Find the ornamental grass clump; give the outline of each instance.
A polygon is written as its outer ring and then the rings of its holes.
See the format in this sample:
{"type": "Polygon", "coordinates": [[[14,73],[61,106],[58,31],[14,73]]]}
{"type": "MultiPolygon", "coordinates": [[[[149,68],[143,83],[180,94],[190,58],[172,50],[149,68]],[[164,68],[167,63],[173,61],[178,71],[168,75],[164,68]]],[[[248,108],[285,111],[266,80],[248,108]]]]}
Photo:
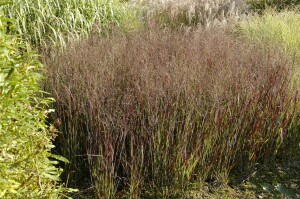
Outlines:
{"type": "Polygon", "coordinates": [[[243,0],[191,0],[187,1],[175,0],[137,0],[136,2],[140,7],[144,8],[144,18],[150,23],[157,23],[161,25],[174,28],[184,26],[202,26],[206,27],[220,25],[225,25],[228,21],[239,20],[246,11],[246,7],[243,0]]]}
{"type": "Polygon", "coordinates": [[[47,198],[51,199],[64,197],[67,191],[71,191],[60,184],[60,175],[63,169],[57,168],[58,160],[67,161],[62,157],[51,154],[53,136],[55,136],[55,130],[46,125],[46,119],[49,112],[47,105],[53,100],[51,99],[43,98],[43,92],[39,86],[42,77],[41,69],[41,65],[37,60],[37,56],[30,50],[28,46],[17,37],[8,35],[7,32],[13,22],[1,15],[0,18],[0,86],[0,183],[0,198],[10,199],[27,198],[47,198]]]}
{"type": "MultiPolygon", "coordinates": [[[[300,14],[297,10],[291,11],[285,10],[287,11],[277,12],[273,10],[267,10],[261,15],[255,15],[242,22],[238,24],[237,29],[238,36],[244,37],[251,42],[256,42],[272,44],[278,46],[278,50],[282,51],[293,60],[295,66],[293,70],[290,74],[293,81],[291,85],[290,84],[290,89],[299,91],[300,87],[300,34],[299,36],[300,28],[299,22],[300,20],[300,14]]],[[[300,140],[299,127],[299,120],[294,122],[293,127],[293,135],[288,143],[287,148],[290,148],[290,152],[290,153],[295,154],[294,152],[299,151],[299,144],[300,140]],[[293,148],[295,150],[291,150],[293,148]]],[[[299,117],[299,110],[297,114],[299,117]]]]}
{"type": "Polygon", "coordinates": [[[288,55],[294,61],[297,66],[291,75],[292,75],[295,82],[294,89],[299,90],[300,86],[300,37],[299,33],[300,29],[299,23],[300,19],[300,14],[296,11],[286,11],[278,13],[273,10],[267,10],[262,16],[257,15],[250,17],[246,20],[238,24],[236,29],[239,36],[245,37],[251,41],[258,42],[267,43],[271,43],[278,46],[278,49],[280,49],[288,55]]]}
{"type": "Polygon", "coordinates": [[[114,26],[126,26],[130,20],[133,24],[136,19],[134,19],[135,12],[125,8],[127,5],[116,0],[65,0],[61,1],[57,0],[13,0],[11,4],[3,7],[4,14],[8,17],[16,19],[16,33],[21,35],[34,46],[38,47],[50,44],[64,48],[68,41],[87,36],[92,30],[101,34],[105,34],[114,26]]]}
{"type": "Polygon", "coordinates": [[[283,48],[283,50],[291,56],[296,58],[300,64],[300,38],[299,34],[300,28],[299,24],[300,18],[300,14],[296,11],[289,11],[277,12],[273,10],[268,10],[262,15],[256,15],[252,16],[245,20],[239,23],[237,27],[237,32],[241,35],[253,41],[273,43],[283,48]]]}
{"type": "Polygon", "coordinates": [[[100,39],[92,36],[86,40],[70,45],[63,54],[59,54],[53,59],[45,56],[44,61],[48,70],[48,89],[56,99],[55,107],[57,111],[53,117],[61,123],[58,127],[62,133],[58,138],[57,145],[61,153],[72,162],[67,169],[69,178],[78,180],[83,176],[89,180],[89,190],[93,190],[95,198],[168,198],[173,197],[177,198],[192,185],[206,181],[227,181],[232,169],[246,171],[257,163],[271,161],[275,156],[278,149],[289,135],[288,129],[293,119],[293,114],[296,109],[297,94],[289,89],[290,82],[289,75],[293,64],[281,51],[269,45],[263,47],[256,43],[251,43],[233,38],[220,29],[214,29],[203,31],[175,31],[155,29],[143,30],[125,34],[114,31],[110,37],[100,39]]]}

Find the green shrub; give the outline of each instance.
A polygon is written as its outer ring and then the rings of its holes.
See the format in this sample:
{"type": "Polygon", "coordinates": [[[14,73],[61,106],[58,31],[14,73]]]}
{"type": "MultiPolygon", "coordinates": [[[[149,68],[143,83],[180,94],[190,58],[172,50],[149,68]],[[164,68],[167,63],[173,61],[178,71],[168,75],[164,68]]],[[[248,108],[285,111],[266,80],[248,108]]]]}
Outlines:
{"type": "Polygon", "coordinates": [[[246,170],[257,163],[272,160],[281,144],[287,140],[284,133],[292,121],[292,117],[295,107],[295,93],[289,90],[290,83],[289,74],[291,64],[282,52],[269,45],[262,46],[232,38],[220,30],[177,32],[158,29],[139,31],[124,35],[116,32],[108,38],[93,37],[69,46],[65,53],[56,55],[55,59],[46,58],[45,62],[49,71],[48,88],[56,100],[56,116],[61,122],[62,135],[58,137],[58,146],[63,154],[73,163],[67,168],[71,179],[82,181],[81,177],[91,180],[89,187],[93,187],[95,198],[177,198],[193,183],[218,180],[225,182],[232,168],[246,170]]]}
{"type": "Polygon", "coordinates": [[[17,38],[6,34],[7,30],[10,28],[8,24],[12,22],[0,15],[0,111],[0,198],[14,199],[21,198],[58,198],[63,195],[66,189],[59,185],[59,177],[62,171],[55,166],[58,162],[55,160],[66,160],[63,158],[50,153],[51,148],[53,148],[52,141],[55,131],[51,132],[45,122],[48,113],[47,106],[52,100],[41,97],[43,93],[39,87],[39,83],[41,79],[41,65],[37,60],[37,56],[31,52],[27,45],[17,38]]]}
{"type": "Polygon", "coordinates": [[[66,42],[72,39],[79,38],[82,36],[87,36],[92,29],[103,33],[109,30],[114,25],[120,25],[129,28],[137,21],[133,17],[135,12],[131,9],[125,9],[125,3],[123,4],[116,0],[38,0],[13,0],[13,4],[4,7],[4,12],[7,17],[16,19],[16,29],[19,34],[23,36],[32,44],[38,46],[43,45],[48,42],[52,44],[58,44],[64,47],[66,42]],[[132,24],[128,24],[129,20],[132,24]]]}

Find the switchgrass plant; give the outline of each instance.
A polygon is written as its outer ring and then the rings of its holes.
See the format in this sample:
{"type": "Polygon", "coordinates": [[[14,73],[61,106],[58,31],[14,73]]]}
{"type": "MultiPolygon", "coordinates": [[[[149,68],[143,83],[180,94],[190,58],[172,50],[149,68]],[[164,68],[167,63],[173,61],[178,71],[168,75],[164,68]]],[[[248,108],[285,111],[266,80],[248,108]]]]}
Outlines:
{"type": "Polygon", "coordinates": [[[117,0],[66,0],[62,1],[58,0],[13,0],[11,4],[3,7],[4,13],[7,17],[16,19],[16,32],[24,37],[28,41],[35,46],[44,46],[45,43],[58,46],[64,48],[66,43],[70,40],[76,39],[88,35],[92,29],[97,32],[102,34],[107,32],[113,25],[125,26],[129,27],[128,21],[131,21],[133,25],[135,20],[134,18],[135,12],[124,8],[126,7],[125,3],[121,3],[117,0]]]}
{"type": "MultiPolygon", "coordinates": [[[[299,24],[300,20],[300,13],[296,10],[285,11],[281,12],[277,12],[273,10],[267,10],[261,16],[257,15],[251,17],[238,25],[238,34],[246,38],[251,41],[265,43],[271,43],[277,45],[279,50],[284,52],[294,61],[296,66],[291,74],[294,83],[290,87],[295,90],[299,91],[300,85],[300,34],[299,36],[300,26],[299,24]]],[[[287,147],[291,149],[294,148],[294,150],[290,150],[290,154],[295,154],[295,152],[299,151],[300,136],[299,131],[299,118],[291,125],[290,134],[290,139],[289,143],[287,147]]],[[[299,111],[297,115],[299,116],[299,111]]]]}
{"type": "Polygon", "coordinates": [[[261,16],[257,15],[250,17],[246,20],[240,23],[239,24],[237,29],[239,34],[253,41],[260,42],[268,43],[272,43],[276,45],[281,49],[295,60],[298,66],[295,71],[294,78],[299,87],[300,85],[300,72],[300,37],[299,33],[300,29],[299,23],[300,19],[300,13],[296,11],[286,11],[278,13],[273,10],[268,10],[261,16]]]}
{"type": "Polygon", "coordinates": [[[10,199],[27,198],[47,198],[51,199],[64,197],[67,191],[71,191],[59,183],[62,170],[56,166],[59,160],[67,161],[62,157],[49,153],[53,147],[52,141],[55,134],[54,129],[50,130],[46,123],[46,119],[49,111],[47,106],[53,99],[42,98],[43,94],[39,86],[41,78],[41,64],[37,61],[37,57],[24,42],[15,36],[8,35],[7,30],[12,27],[8,25],[14,22],[6,18],[0,15],[0,81],[0,120],[0,198],[10,199]]]}
{"type": "Polygon", "coordinates": [[[292,64],[281,52],[269,45],[263,47],[253,42],[240,41],[229,36],[222,30],[214,29],[203,31],[186,31],[174,32],[155,28],[125,34],[114,31],[110,37],[101,39],[93,36],[86,40],[69,45],[65,53],[59,54],[53,59],[47,57],[43,58],[48,70],[48,89],[56,99],[56,113],[53,117],[58,121],[57,126],[62,133],[58,138],[57,145],[63,155],[71,161],[70,167],[66,168],[69,173],[69,179],[79,181],[82,176],[89,179],[95,198],[178,198],[191,184],[219,181],[226,182],[232,168],[245,171],[257,163],[270,161],[275,157],[277,149],[284,143],[297,105],[297,94],[289,89],[290,82],[289,75],[292,64]]]}
{"type": "Polygon", "coordinates": [[[144,14],[146,21],[151,24],[156,23],[160,24],[162,26],[172,27],[174,28],[182,26],[202,26],[206,27],[220,25],[225,25],[228,21],[235,20],[239,19],[246,10],[243,0],[191,0],[187,1],[175,0],[137,0],[136,2],[140,7],[144,8],[144,14]]]}

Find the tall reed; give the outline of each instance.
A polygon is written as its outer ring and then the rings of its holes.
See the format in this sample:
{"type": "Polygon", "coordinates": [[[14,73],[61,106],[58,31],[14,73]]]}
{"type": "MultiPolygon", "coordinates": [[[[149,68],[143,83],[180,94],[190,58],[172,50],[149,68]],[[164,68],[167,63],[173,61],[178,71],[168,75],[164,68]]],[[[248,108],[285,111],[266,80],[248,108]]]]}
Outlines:
{"type": "Polygon", "coordinates": [[[46,45],[45,43],[58,46],[64,48],[67,42],[88,35],[92,29],[97,32],[105,33],[107,31],[114,25],[121,25],[129,21],[134,21],[134,13],[127,9],[125,9],[126,5],[125,3],[121,3],[117,0],[66,0],[62,1],[58,0],[13,0],[11,5],[4,6],[3,9],[6,16],[16,19],[16,27],[17,33],[21,35],[32,44],[38,47],[46,45]]]}
{"type": "Polygon", "coordinates": [[[56,100],[56,117],[62,124],[56,126],[63,132],[58,138],[58,146],[62,154],[70,160],[72,167],[68,168],[70,180],[86,176],[94,189],[94,198],[162,198],[179,197],[193,183],[199,183],[205,180],[219,180],[226,182],[231,169],[247,170],[260,161],[269,161],[273,159],[277,150],[285,140],[296,106],[296,94],[289,90],[290,79],[288,75],[292,66],[288,59],[279,51],[271,46],[262,47],[257,44],[238,40],[229,36],[222,30],[216,29],[194,32],[174,32],[167,30],[154,29],[124,34],[115,31],[110,37],[102,39],[92,36],[88,39],[69,46],[64,54],[58,54],[54,60],[46,57],[44,61],[48,68],[48,88],[56,100]]]}

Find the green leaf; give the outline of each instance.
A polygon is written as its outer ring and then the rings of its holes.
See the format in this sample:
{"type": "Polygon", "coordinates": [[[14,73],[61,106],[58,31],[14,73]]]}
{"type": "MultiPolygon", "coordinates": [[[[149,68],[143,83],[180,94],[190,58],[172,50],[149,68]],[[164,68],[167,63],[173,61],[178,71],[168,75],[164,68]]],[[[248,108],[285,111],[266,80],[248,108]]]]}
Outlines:
{"type": "Polygon", "coordinates": [[[273,185],[272,185],[268,183],[261,183],[260,185],[262,186],[263,190],[267,191],[271,193],[274,189],[273,185]]]}
{"type": "Polygon", "coordinates": [[[11,0],[0,0],[0,6],[9,5],[9,4],[13,4],[13,1],[11,0]]]}
{"type": "Polygon", "coordinates": [[[5,194],[7,190],[4,190],[0,192],[0,198],[2,198],[5,194]]]}
{"type": "Polygon", "coordinates": [[[8,74],[5,79],[6,80],[8,80],[13,73],[15,69],[13,68],[11,68],[8,73],[8,74]]]}
{"type": "Polygon", "coordinates": [[[50,154],[49,156],[57,160],[61,161],[65,163],[69,163],[69,161],[65,158],[61,156],[53,154],[50,154]]]}
{"type": "Polygon", "coordinates": [[[285,187],[281,184],[279,184],[275,187],[276,189],[276,190],[280,192],[280,193],[285,195],[289,197],[297,197],[296,193],[292,191],[292,190],[285,187]]]}
{"type": "Polygon", "coordinates": [[[48,174],[46,173],[44,173],[43,176],[45,176],[45,177],[50,179],[54,181],[57,181],[58,180],[57,176],[48,174]]]}

